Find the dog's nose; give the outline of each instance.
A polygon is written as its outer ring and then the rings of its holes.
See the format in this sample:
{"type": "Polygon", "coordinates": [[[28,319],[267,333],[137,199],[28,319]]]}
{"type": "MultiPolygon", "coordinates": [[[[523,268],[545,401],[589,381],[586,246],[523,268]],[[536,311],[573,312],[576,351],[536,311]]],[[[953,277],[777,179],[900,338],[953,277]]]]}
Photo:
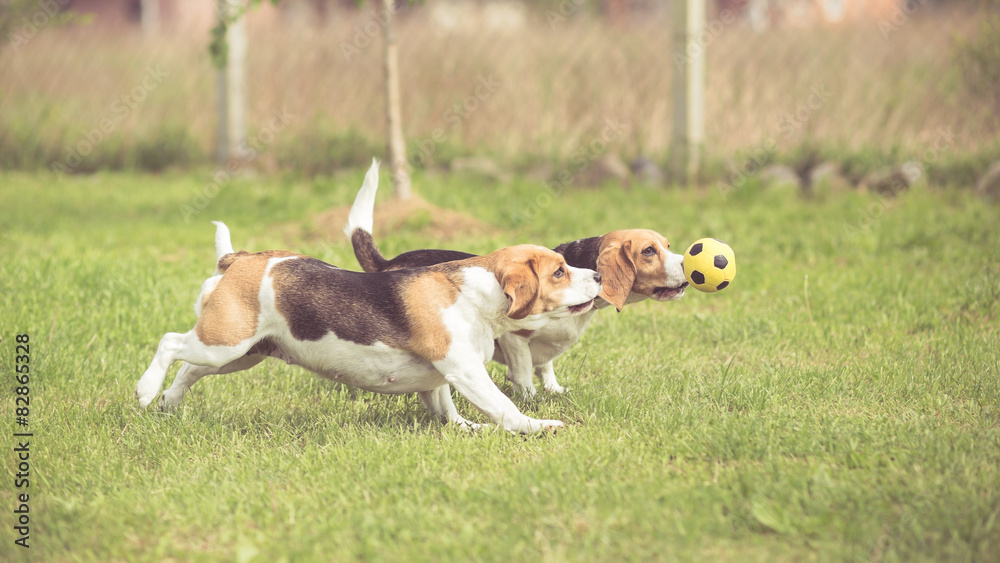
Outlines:
{"type": "Polygon", "coordinates": [[[594,277],[595,282],[600,283],[601,283],[602,278],[600,273],[599,272],[595,272],[594,277]]]}

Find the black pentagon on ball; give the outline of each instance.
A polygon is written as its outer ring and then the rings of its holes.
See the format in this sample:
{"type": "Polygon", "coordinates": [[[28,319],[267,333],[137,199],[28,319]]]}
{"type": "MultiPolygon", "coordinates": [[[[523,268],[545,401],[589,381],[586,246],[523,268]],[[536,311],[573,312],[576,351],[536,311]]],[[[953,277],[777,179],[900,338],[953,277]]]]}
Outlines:
{"type": "Polygon", "coordinates": [[[728,261],[725,256],[720,254],[714,257],[714,264],[716,268],[720,269],[724,269],[728,266],[728,261]]]}
{"type": "Polygon", "coordinates": [[[729,285],[730,282],[728,281],[724,281],[718,285],[716,289],[719,290],[721,290],[725,288],[729,285]]]}
{"type": "Polygon", "coordinates": [[[705,283],[705,275],[695,269],[694,271],[692,271],[690,276],[692,281],[696,284],[700,285],[705,283]]]}
{"type": "Polygon", "coordinates": [[[703,248],[703,244],[701,243],[697,243],[693,245],[692,246],[689,251],[689,255],[694,256],[695,256],[702,252],[703,248]]]}

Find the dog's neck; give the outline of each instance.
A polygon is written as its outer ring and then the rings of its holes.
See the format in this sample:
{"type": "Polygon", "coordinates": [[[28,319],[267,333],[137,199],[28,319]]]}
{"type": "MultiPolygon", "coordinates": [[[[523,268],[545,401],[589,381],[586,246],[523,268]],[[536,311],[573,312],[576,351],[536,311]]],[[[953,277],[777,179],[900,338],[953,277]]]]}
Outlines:
{"type": "Polygon", "coordinates": [[[569,266],[597,270],[597,259],[599,255],[603,237],[590,237],[561,244],[554,249],[554,251],[563,255],[569,266]]]}
{"type": "Polygon", "coordinates": [[[451,263],[456,264],[462,263],[463,267],[455,270],[461,276],[462,294],[469,304],[475,307],[480,317],[493,332],[493,338],[505,333],[521,330],[538,330],[552,320],[552,315],[547,313],[529,315],[522,319],[514,319],[508,316],[509,304],[508,299],[498,281],[495,272],[477,263],[476,258],[451,263]]]}

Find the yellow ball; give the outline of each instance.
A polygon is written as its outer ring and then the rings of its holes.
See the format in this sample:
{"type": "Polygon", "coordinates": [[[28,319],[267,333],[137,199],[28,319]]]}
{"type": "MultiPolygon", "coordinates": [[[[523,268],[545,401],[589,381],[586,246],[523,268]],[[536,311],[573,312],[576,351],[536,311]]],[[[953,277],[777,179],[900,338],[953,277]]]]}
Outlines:
{"type": "Polygon", "coordinates": [[[726,288],[734,279],[736,272],[735,256],[733,250],[726,243],[713,238],[703,238],[692,244],[685,253],[683,259],[683,267],[685,276],[692,287],[702,292],[713,293],[726,288]]]}

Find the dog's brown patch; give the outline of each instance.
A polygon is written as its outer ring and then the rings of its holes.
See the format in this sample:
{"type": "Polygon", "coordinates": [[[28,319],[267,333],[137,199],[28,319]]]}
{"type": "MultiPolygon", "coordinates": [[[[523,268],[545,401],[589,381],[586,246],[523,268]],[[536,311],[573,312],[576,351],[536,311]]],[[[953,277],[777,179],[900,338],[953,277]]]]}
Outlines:
{"type": "Polygon", "coordinates": [[[242,251],[224,256],[219,260],[218,269],[225,273],[215,288],[203,301],[200,315],[195,328],[197,337],[203,344],[211,346],[234,346],[256,334],[260,308],[259,294],[262,280],[267,267],[268,260],[275,257],[296,256],[296,254],[284,251],[270,251],[253,254],[242,251]]]}
{"type": "Polygon", "coordinates": [[[401,289],[401,297],[404,303],[411,336],[409,344],[410,349],[427,360],[434,361],[442,359],[446,356],[451,343],[451,336],[442,319],[442,311],[455,303],[460,292],[460,287],[450,279],[444,271],[430,271],[405,281],[401,289]]]}

